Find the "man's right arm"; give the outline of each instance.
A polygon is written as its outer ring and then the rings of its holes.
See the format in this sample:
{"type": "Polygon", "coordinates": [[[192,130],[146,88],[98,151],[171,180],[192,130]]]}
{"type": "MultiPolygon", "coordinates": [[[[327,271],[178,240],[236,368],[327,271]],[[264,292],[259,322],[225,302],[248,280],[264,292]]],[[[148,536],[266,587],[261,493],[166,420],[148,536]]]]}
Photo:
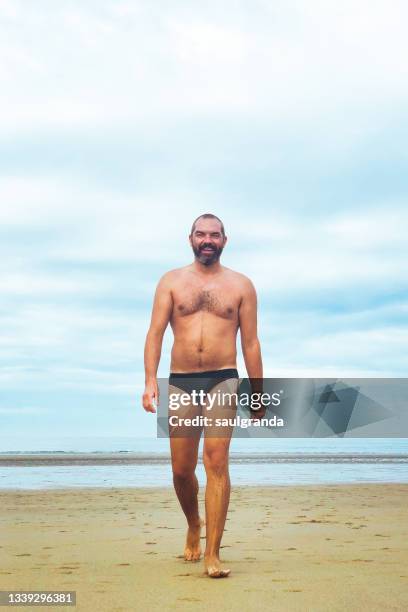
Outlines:
{"type": "Polygon", "coordinates": [[[163,336],[171,316],[173,304],[170,279],[172,274],[167,272],[160,280],[156,289],[153,306],[150,326],[147,334],[144,353],[145,375],[145,390],[143,396],[143,406],[146,411],[151,412],[156,412],[153,402],[153,399],[157,405],[159,398],[159,392],[157,382],[157,371],[160,360],[163,336]]]}

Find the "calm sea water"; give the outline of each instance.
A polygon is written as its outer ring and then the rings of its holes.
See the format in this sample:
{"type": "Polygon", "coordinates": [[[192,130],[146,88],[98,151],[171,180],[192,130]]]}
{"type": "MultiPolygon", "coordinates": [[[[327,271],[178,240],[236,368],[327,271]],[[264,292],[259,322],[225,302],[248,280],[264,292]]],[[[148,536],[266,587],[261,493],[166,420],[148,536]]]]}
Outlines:
{"type": "MultiPolygon", "coordinates": [[[[232,439],[230,473],[232,485],[268,485],[323,484],[378,482],[408,483],[408,439],[344,439],[321,438],[311,439],[232,439]]],[[[0,454],[14,457],[29,453],[40,454],[49,453],[50,460],[47,465],[35,466],[0,466],[0,489],[38,489],[80,487],[155,487],[172,486],[172,477],[169,459],[169,443],[168,439],[140,438],[46,438],[34,440],[24,439],[0,441],[0,454]],[[119,453],[125,458],[127,453],[137,453],[135,462],[131,464],[122,463],[94,465],[53,465],[54,458],[63,457],[65,453],[85,453],[97,458],[99,453],[119,453]]],[[[205,471],[200,461],[196,472],[201,486],[205,485],[205,471]]]]}
{"type": "MultiPolygon", "coordinates": [[[[279,452],[300,453],[306,452],[315,453],[370,453],[374,454],[393,453],[404,453],[408,455],[408,438],[278,438],[272,439],[252,438],[244,439],[235,437],[231,442],[231,451],[247,454],[268,452],[273,453],[279,452]]],[[[50,437],[38,438],[20,437],[13,439],[0,437],[0,453],[65,452],[134,452],[158,454],[169,454],[169,440],[164,438],[110,437],[50,437]]]]}

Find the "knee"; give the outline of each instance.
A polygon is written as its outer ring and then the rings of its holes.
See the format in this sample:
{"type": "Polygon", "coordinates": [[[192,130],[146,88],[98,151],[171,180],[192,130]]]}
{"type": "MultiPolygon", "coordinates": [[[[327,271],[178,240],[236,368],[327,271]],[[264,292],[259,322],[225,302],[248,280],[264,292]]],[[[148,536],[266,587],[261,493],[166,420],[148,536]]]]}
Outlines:
{"type": "Polygon", "coordinates": [[[207,474],[210,473],[214,475],[222,475],[227,471],[228,467],[228,455],[224,451],[215,449],[211,449],[203,453],[203,461],[207,474]]]}
{"type": "Polygon", "coordinates": [[[172,467],[173,475],[173,479],[179,481],[185,481],[190,479],[194,475],[195,469],[195,465],[177,464],[173,464],[172,467]]]}

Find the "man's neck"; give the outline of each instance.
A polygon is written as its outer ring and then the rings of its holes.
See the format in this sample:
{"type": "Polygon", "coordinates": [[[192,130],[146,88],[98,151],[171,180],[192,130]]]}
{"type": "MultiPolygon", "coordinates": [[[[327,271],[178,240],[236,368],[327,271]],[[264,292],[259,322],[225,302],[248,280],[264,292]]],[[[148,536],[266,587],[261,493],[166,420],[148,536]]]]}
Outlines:
{"type": "Polygon", "coordinates": [[[193,270],[201,275],[205,275],[210,276],[214,275],[220,272],[222,267],[219,260],[209,265],[205,265],[200,262],[196,259],[195,259],[192,265],[193,270]]]}

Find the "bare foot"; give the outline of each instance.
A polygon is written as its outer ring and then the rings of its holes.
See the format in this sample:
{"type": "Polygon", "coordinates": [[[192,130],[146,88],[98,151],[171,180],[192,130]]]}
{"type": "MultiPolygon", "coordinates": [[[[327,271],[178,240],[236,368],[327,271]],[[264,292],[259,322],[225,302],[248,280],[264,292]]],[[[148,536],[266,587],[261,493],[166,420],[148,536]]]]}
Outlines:
{"type": "Polygon", "coordinates": [[[201,528],[205,523],[201,518],[198,524],[188,527],[185,549],[184,550],[184,556],[185,560],[190,561],[198,561],[201,556],[201,549],[200,542],[201,528]]]}
{"type": "Polygon", "coordinates": [[[205,564],[206,572],[210,577],[215,578],[220,578],[227,577],[230,573],[230,569],[221,568],[220,560],[216,557],[205,557],[205,564]]]}

